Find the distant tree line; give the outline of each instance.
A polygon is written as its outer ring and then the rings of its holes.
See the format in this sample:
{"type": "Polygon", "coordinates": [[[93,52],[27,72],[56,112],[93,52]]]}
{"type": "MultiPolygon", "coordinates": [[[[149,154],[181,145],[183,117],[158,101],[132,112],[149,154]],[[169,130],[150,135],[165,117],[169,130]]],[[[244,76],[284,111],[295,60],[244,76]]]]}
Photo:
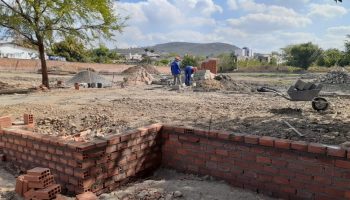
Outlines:
{"type": "Polygon", "coordinates": [[[49,55],[65,57],[67,61],[74,62],[84,62],[107,63],[111,63],[115,60],[121,59],[121,55],[120,55],[115,51],[109,49],[105,46],[100,44],[98,48],[91,49],[87,49],[82,41],[80,41],[75,38],[71,37],[67,37],[66,39],[60,42],[56,43],[55,43],[51,46],[51,50],[49,53],[49,55]]]}
{"type": "MultiPolygon", "coordinates": [[[[298,67],[305,69],[308,69],[310,66],[315,65],[326,67],[336,66],[340,66],[342,67],[350,65],[350,42],[348,39],[345,43],[345,51],[341,51],[333,48],[325,50],[321,49],[318,45],[311,43],[311,42],[293,45],[290,45],[282,49],[284,58],[286,60],[286,64],[291,66],[298,67]]],[[[346,36],[350,39],[350,35],[346,36]]]]}

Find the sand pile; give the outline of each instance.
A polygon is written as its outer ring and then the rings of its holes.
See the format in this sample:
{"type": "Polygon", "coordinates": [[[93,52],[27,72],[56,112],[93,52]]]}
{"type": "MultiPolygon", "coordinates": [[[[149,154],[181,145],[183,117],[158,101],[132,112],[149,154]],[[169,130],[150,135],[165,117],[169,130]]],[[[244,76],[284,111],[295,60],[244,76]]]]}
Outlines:
{"type": "Polygon", "coordinates": [[[350,76],[347,70],[343,68],[337,68],[329,72],[325,75],[320,77],[319,80],[321,83],[332,84],[345,84],[350,83],[350,76]]]}
{"type": "Polygon", "coordinates": [[[133,74],[137,72],[142,68],[146,70],[148,72],[146,73],[153,74],[157,74],[157,75],[161,73],[155,68],[157,67],[150,65],[137,65],[139,66],[134,66],[127,69],[122,72],[122,74],[133,74]]]}
{"type": "Polygon", "coordinates": [[[101,82],[103,87],[112,85],[111,84],[111,82],[107,80],[102,76],[99,75],[95,72],[93,72],[89,70],[85,71],[82,71],[78,73],[64,84],[71,86],[75,84],[76,83],[94,83],[96,84],[101,82]]]}
{"type": "Polygon", "coordinates": [[[124,81],[125,85],[150,85],[154,79],[152,75],[151,74],[147,72],[147,70],[142,67],[141,67],[137,69],[139,70],[134,71],[126,77],[124,77],[124,81]]]}
{"type": "Polygon", "coordinates": [[[223,90],[236,92],[243,93],[250,93],[252,90],[252,88],[246,84],[237,82],[233,80],[232,79],[230,76],[226,75],[218,75],[212,80],[201,80],[197,82],[197,86],[205,91],[214,91],[223,90]]]}

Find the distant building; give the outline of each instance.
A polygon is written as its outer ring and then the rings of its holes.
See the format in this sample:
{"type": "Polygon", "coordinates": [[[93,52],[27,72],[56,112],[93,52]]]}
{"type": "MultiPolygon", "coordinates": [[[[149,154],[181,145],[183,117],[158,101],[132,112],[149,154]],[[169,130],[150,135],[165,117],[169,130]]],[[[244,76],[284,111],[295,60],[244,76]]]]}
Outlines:
{"type": "Polygon", "coordinates": [[[57,56],[49,56],[49,60],[60,61],[66,61],[66,58],[65,57],[57,56]]]}
{"type": "Polygon", "coordinates": [[[269,63],[271,62],[271,58],[272,58],[271,54],[265,54],[255,53],[254,56],[254,58],[258,60],[263,63],[269,63]]]}
{"type": "MultiPolygon", "coordinates": [[[[5,58],[24,59],[39,59],[39,54],[37,50],[24,47],[18,45],[13,43],[0,43],[0,58],[5,58]]],[[[45,54],[46,58],[48,57],[45,54]]]]}
{"type": "Polygon", "coordinates": [[[160,55],[155,53],[149,52],[149,51],[145,53],[144,56],[145,57],[149,57],[150,59],[157,60],[160,58],[160,55]]]}
{"type": "Polygon", "coordinates": [[[130,53],[124,57],[126,57],[126,60],[139,61],[143,60],[142,59],[142,55],[135,53],[137,54],[132,54],[130,53]]]}
{"type": "Polygon", "coordinates": [[[249,47],[243,47],[242,49],[242,53],[243,55],[242,56],[251,58],[252,56],[253,58],[254,53],[253,55],[253,50],[248,48],[249,47]]]}

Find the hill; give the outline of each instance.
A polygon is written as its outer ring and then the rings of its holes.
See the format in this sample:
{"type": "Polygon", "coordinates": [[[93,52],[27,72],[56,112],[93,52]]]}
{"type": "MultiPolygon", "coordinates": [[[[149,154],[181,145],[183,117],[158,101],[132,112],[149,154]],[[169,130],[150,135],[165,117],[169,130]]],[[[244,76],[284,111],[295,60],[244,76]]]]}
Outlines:
{"type": "Polygon", "coordinates": [[[180,55],[188,54],[204,56],[208,56],[217,55],[223,53],[229,53],[233,52],[239,48],[236,46],[224,43],[197,43],[177,42],[169,42],[171,43],[158,44],[154,46],[145,47],[141,48],[123,49],[116,49],[117,52],[126,54],[127,53],[137,53],[141,54],[144,53],[146,48],[155,50],[155,53],[165,54],[166,53],[176,53],[180,55]]]}

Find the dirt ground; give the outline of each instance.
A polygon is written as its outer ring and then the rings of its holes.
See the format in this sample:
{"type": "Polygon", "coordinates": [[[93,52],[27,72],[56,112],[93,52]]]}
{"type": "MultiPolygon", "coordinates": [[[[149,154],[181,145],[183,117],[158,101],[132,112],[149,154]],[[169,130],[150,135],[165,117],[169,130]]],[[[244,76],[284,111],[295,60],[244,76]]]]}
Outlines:
{"type": "MultiPolygon", "coordinates": [[[[117,190],[108,194],[103,194],[98,198],[101,200],[273,200],[271,198],[248,191],[231,187],[222,181],[218,181],[208,176],[204,176],[200,177],[195,175],[179,173],[175,171],[167,169],[160,169],[154,173],[154,175],[146,179],[137,181],[124,186],[117,190]]],[[[22,198],[17,195],[14,190],[15,184],[15,179],[17,172],[12,170],[10,165],[0,164],[0,200],[21,200],[22,198]]],[[[65,197],[69,200],[74,200],[74,197],[65,197]]]]}
{"type": "MultiPolygon", "coordinates": [[[[250,86],[252,90],[236,91],[225,90],[213,92],[173,91],[168,86],[150,85],[123,88],[118,85],[112,88],[102,89],[82,89],[78,91],[71,89],[53,89],[49,92],[37,92],[29,94],[7,95],[0,96],[0,115],[10,115],[15,119],[21,119],[23,113],[30,112],[35,115],[37,126],[36,131],[40,133],[52,134],[64,137],[80,136],[88,139],[92,136],[102,136],[106,134],[117,133],[125,130],[155,123],[175,124],[213,130],[225,130],[237,133],[262,135],[266,135],[288,139],[323,143],[331,145],[340,144],[350,140],[350,103],[349,96],[330,96],[326,97],[331,104],[331,108],[324,112],[317,112],[312,109],[311,102],[292,102],[271,94],[253,92],[257,85],[267,85],[284,89],[298,78],[297,75],[264,76],[241,74],[232,74],[233,79],[238,82],[250,86]],[[306,136],[302,139],[284,124],[283,120],[288,122],[306,136]]],[[[40,83],[40,76],[36,74],[1,73],[0,78],[1,82],[9,82],[11,77],[16,77],[11,83],[16,84],[20,83],[31,85],[40,83]]],[[[59,79],[68,80],[69,76],[54,76],[52,80],[59,79]]],[[[114,80],[122,80],[123,76],[117,76],[114,80]]],[[[107,78],[112,79],[109,75],[107,78]]]]}
{"type": "MultiPolygon", "coordinates": [[[[312,109],[311,102],[291,102],[271,94],[254,92],[257,86],[263,85],[285,90],[301,75],[265,74],[230,74],[234,82],[229,89],[214,90],[210,92],[202,92],[212,90],[196,90],[188,89],[180,91],[172,90],[169,86],[153,85],[146,85],[131,87],[121,87],[119,80],[123,80],[123,76],[114,77],[115,87],[103,89],[82,89],[78,91],[72,88],[64,89],[53,89],[47,92],[40,91],[28,94],[0,95],[0,116],[11,115],[14,120],[22,120],[23,113],[33,113],[37,124],[35,132],[46,134],[51,134],[70,139],[91,139],[92,137],[121,132],[125,130],[155,123],[174,124],[182,126],[188,126],[210,130],[224,130],[236,133],[261,135],[265,135],[295,140],[304,140],[310,142],[318,142],[330,145],[336,145],[350,140],[350,107],[349,90],[342,88],[334,88],[324,91],[330,93],[338,92],[342,96],[326,95],[327,100],[331,103],[331,108],[324,112],[317,112],[312,109]],[[304,138],[300,137],[284,124],[283,120],[288,122],[306,136],[304,138]]],[[[116,191],[113,195],[124,195],[126,191],[131,191],[130,198],[140,199],[137,195],[146,196],[150,193],[160,195],[165,199],[178,190],[183,195],[182,199],[235,199],[267,199],[252,194],[233,189],[223,183],[204,181],[195,178],[187,180],[187,175],[177,174],[174,179],[172,172],[167,171],[171,175],[164,181],[161,177],[131,185],[121,191],[116,191]]],[[[14,85],[19,84],[23,86],[40,86],[40,75],[36,74],[24,73],[0,72],[0,81],[14,85]]],[[[13,189],[14,179],[0,167],[0,181],[1,195],[8,195],[4,199],[11,199],[11,193],[7,191],[13,189]]],[[[72,76],[51,76],[52,85],[58,80],[68,80],[72,76]]],[[[102,195],[107,199],[114,199],[108,195],[102,195]]],[[[112,75],[107,77],[109,81],[113,79],[112,75]]],[[[162,170],[158,173],[162,174],[162,170]]]]}

